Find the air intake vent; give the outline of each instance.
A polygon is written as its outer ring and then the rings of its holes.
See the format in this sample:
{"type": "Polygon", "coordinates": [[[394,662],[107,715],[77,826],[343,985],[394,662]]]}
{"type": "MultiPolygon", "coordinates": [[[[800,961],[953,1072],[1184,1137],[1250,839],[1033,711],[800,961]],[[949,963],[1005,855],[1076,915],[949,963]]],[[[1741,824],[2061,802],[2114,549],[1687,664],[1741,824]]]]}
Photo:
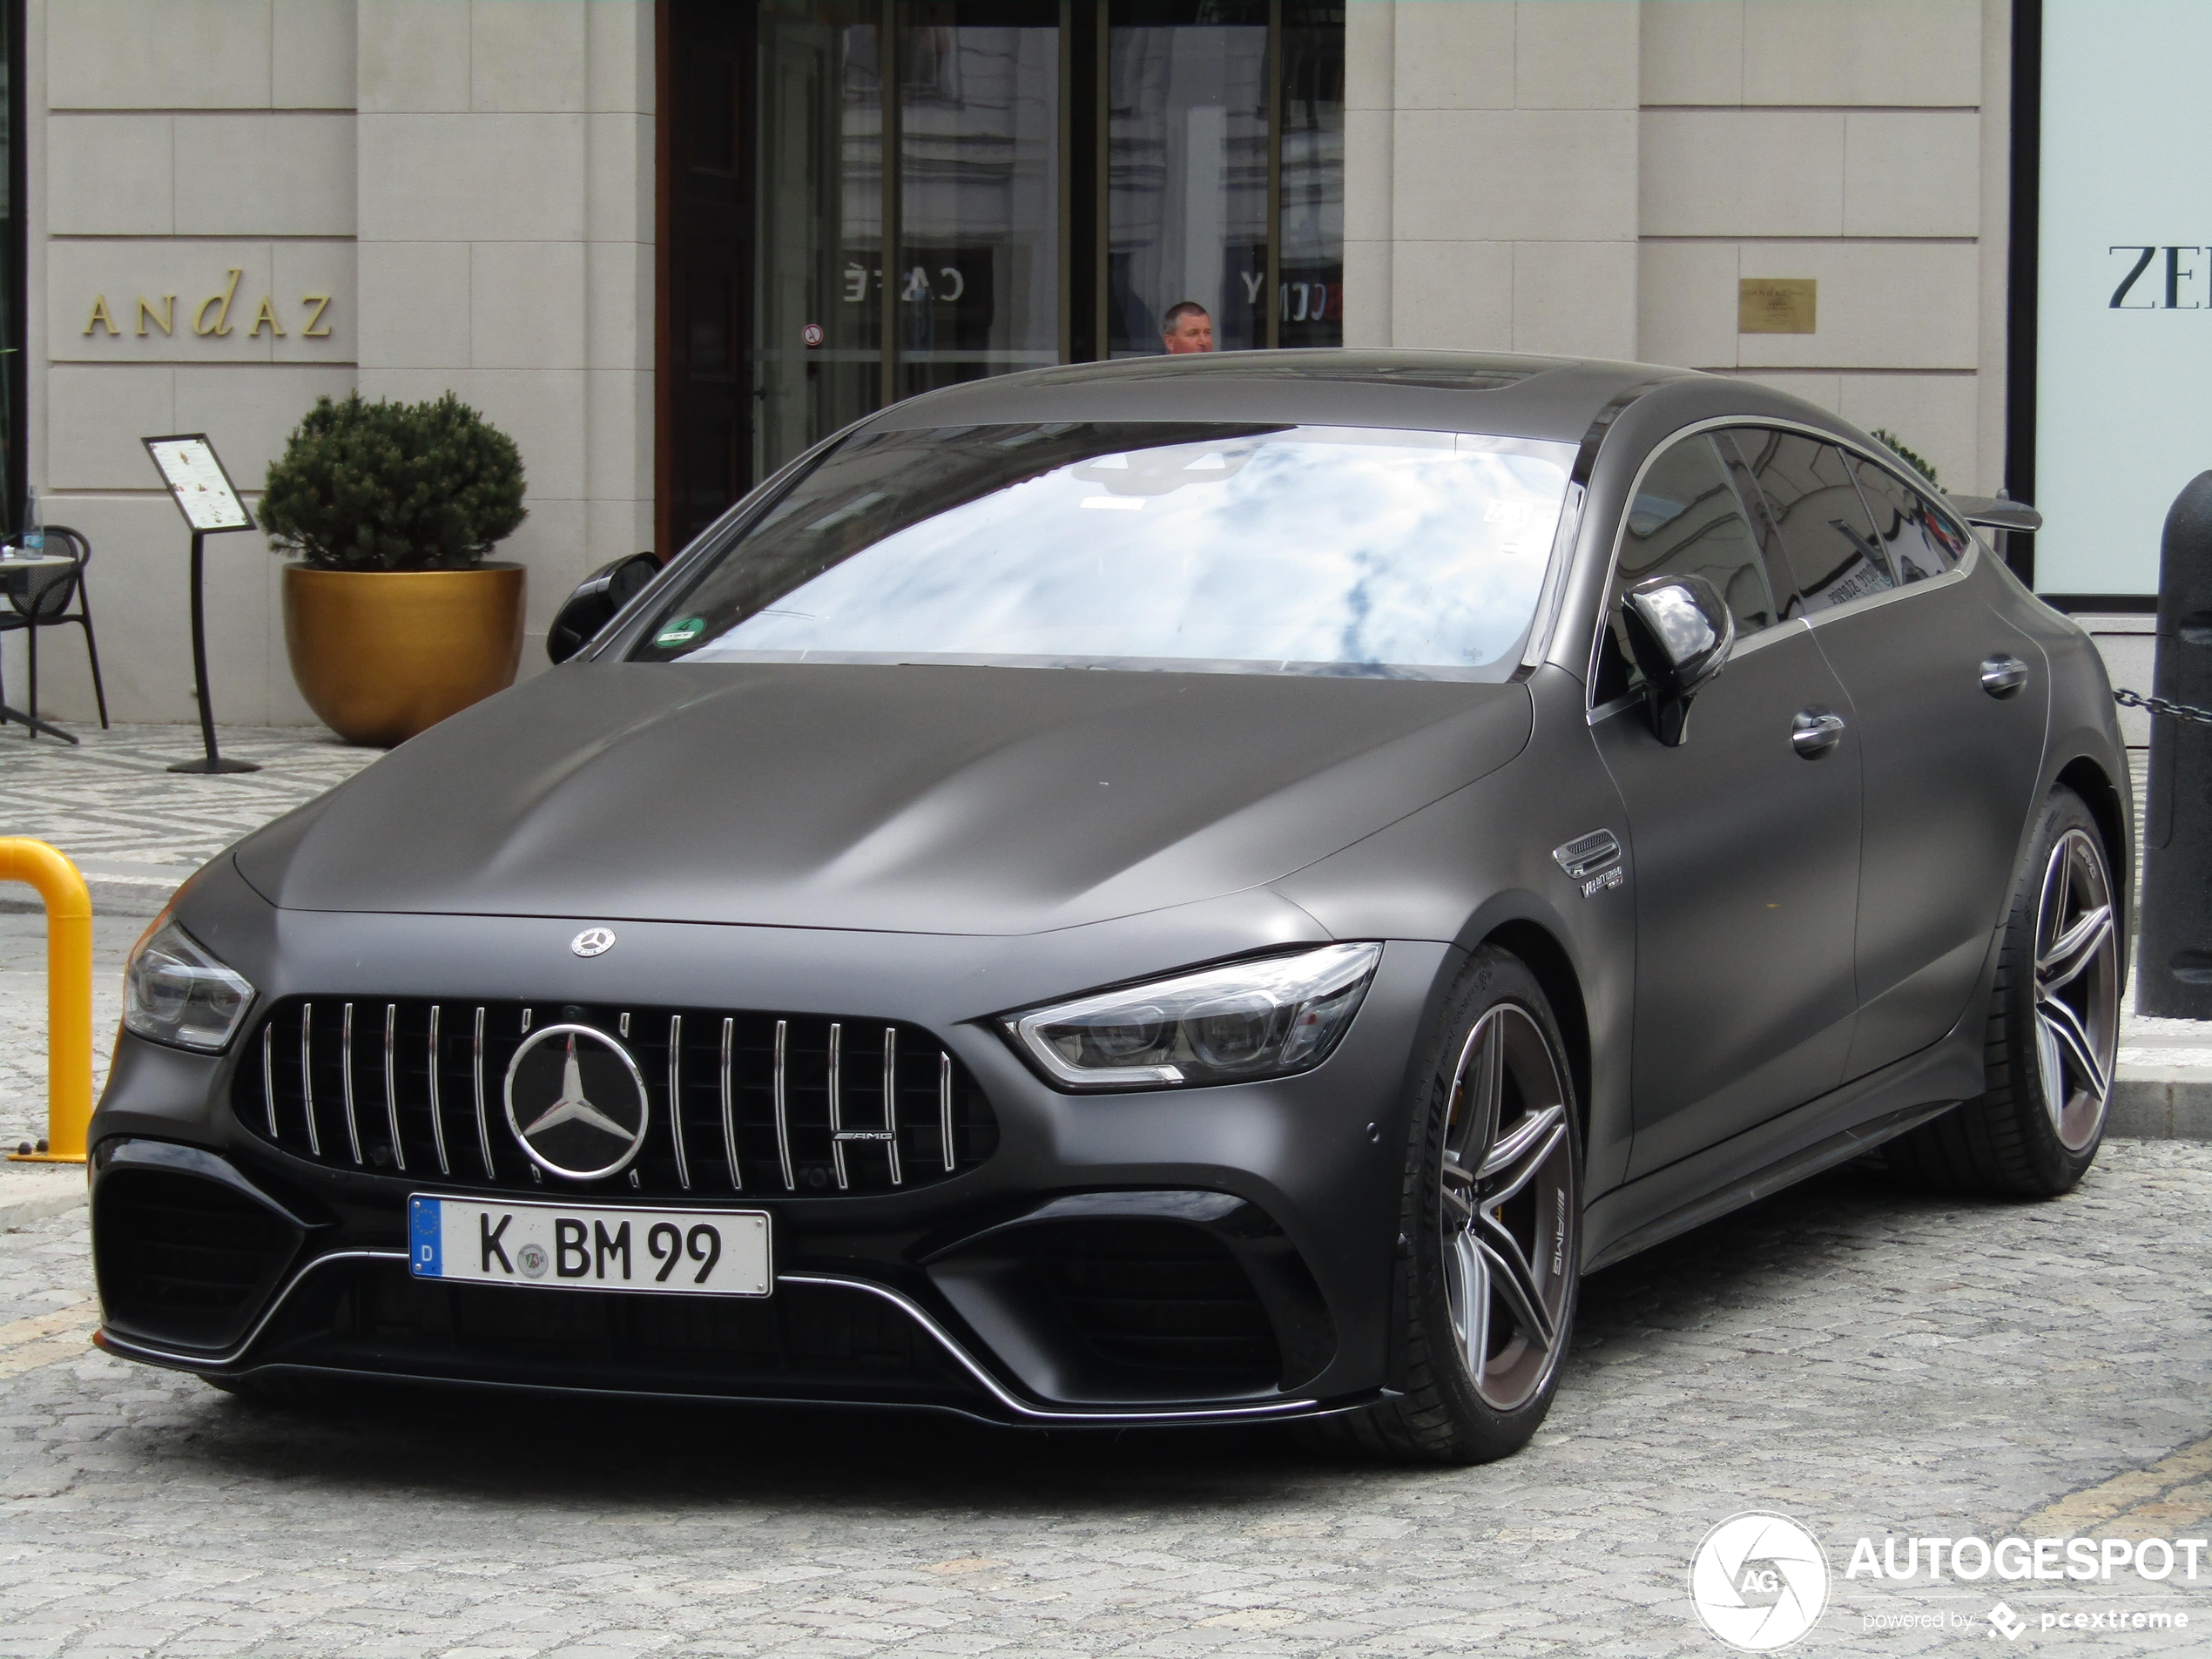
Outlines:
{"type": "Polygon", "coordinates": [[[543,1192],[546,1188],[656,1197],[879,1194],[928,1185],[978,1166],[996,1149],[997,1126],[983,1095],[964,1067],[923,1029],[904,1024],[754,1012],[356,998],[291,998],[277,1004],[250,1037],[234,1083],[233,1109],[245,1128],[291,1154],[330,1167],[460,1187],[543,1192]],[[544,1176],[521,1150],[505,1116],[507,1066],[530,1030],[556,1022],[590,1027],[622,1043],[645,1082],[649,1127],[639,1155],[622,1171],[592,1182],[544,1176]]]}
{"type": "Polygon", "coordinates": [[[1282,1378],[1283,1366],[1272,1325],[1246,1273],[1222,1243],[1197,1227],[1170,1221],[1130,1219],[1074,1222],[1040,1227],[1029,1245],[1031,1263],[1065,1317],[1096,1357],[1118,1366],[1205,1378],[1215,1385],[1272,1386],[1282,1378]]]}
{"type": "Polygon", "coordinates": [[[255,1354],[262,1361],[587,1388],[816,1400],[855,1399],[974,1404],[977,1389],[921,1328],[900,1311],[862,1291],[811,1285],[786,1285],[771,1298],[673,1298],[437,1283],[411,1278],[402,1263],[337,1263],[309,1277],[273,1323],[255,1354]]]}
{"type": "Polygon", "coordinates": [[[236,1339],[289,1262],[298,1244],[296,1231],[286,1220],[226,1186],[193,1176],[153,1170],[118,1169],[101,1178],[95,1211],[95,1255],[99,1288],[109,1323],[125,1332],[192,1347],[219,1348],[236,1339]]]}

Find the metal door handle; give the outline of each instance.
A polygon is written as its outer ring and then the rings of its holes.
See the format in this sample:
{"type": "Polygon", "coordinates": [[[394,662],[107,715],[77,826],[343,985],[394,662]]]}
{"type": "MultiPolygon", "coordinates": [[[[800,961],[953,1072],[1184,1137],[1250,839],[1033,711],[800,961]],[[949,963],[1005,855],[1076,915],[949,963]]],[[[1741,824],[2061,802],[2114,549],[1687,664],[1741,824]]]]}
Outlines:
{"type": "Polygon", "coordinates": [[[1982,687],[1992,698],[2006,698],[2015,695],[2027,681],[2030,671],[2027,663],[2017,658],[2000,654],[1986,658],[1979,666],[1979,678],[1982,687]]]}
{"type": "Polygon", "coordinates": [[[1839,743],[1845,729],[1845,722],[1841,717],[1825,709],[1816,706],[1805,709],[1794,717],[1791,739],[1792,746],[1800,756],[1811,759],[1821,759],[1839,743]]]}

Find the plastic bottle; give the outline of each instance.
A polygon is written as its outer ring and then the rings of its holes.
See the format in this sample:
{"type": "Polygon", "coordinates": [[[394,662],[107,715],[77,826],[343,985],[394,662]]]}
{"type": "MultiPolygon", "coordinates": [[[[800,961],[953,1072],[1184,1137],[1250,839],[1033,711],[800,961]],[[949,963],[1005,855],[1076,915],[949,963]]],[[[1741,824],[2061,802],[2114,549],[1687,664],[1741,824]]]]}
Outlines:
{"type": "Polygon", "coordinates": [[[24,531],[19,541],[24,552],[33,554],[44,552],[44,540],[42,518],[35,487],[26,486],[24,531]]]}

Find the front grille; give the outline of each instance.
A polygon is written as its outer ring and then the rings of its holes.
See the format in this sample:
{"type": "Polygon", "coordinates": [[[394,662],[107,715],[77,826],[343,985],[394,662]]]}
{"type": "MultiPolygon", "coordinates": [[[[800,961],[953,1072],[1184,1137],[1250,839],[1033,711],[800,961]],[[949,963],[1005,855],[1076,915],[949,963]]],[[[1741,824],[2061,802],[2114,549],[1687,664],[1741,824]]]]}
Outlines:
{"type": "Polygon", "coordinates": [[[298,1244],[294,1230],[279,1216],[224,1185],[190,1175],[153,1170],[118,1169],[103,1176],[98,1190],[94,1234],[98,1281],[109,1322],[129,1332],[192,1346],[218,1347],[235,1339],[289,1261],[298,1244]]]}
{"type": "Polygon", "coordinates": [[[1244,1269],[1219,1240],[1195,1226],[1150,1218],[1056,1223],[1035,1228],[1028,1246],[1030,1262],[1067,1320],[1094,1354],[1112,1365],[1157,1372],[1204,1373],[1224,1384],[1242,1381],[1266,1386],[1279,1381],[1284,1369],[1272,1324],[1244,1269]]]}
{"type": "Polygon", "coordinates": [[[325,1165],[477,1188],[541,1190],[545,1178],[516,1143],[504,1115],[506,1068],[534,1023],[586,1024],[623,1041],[645,1080],[650,1127],[629,1169],[597,1181],[562,1183],[562,1190],[655,1196],[879,1194],[938,1183],[982,1163],[996,1148],[997,1125],[982,1092],[963,1066],[921,1028],[905,1024],[748,1012],[311,997],[278,1002],[247,1042],[233,1090],[233,1109],[246,1130],[291,1154],[325,1165]]]}
{"type": "Polygon", "coordinates": [[[930,1337],[900,1310],[865,1292],[821,1285],[786,1285],[767,1299],[646,1295],[441,1283],[414,1278],[401,1263],[355,1262],[333,1264],[308,1276],[254,1353],[260,1363],[298,1363],[434,1376],[471,1377],[559,1386],[651,1389],[731,1396],[954,1401],[973,1398],[975,1386],[930,1337]]]}

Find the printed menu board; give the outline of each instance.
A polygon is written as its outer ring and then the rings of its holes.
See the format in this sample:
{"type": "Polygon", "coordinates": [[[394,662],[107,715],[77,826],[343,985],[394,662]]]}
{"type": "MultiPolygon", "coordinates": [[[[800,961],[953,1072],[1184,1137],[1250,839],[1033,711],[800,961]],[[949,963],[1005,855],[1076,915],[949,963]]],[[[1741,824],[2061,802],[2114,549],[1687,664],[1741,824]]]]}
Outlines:
{"type": "Polygon", "coordinates": [[[253,529],[254,523],[204,434],[146,438],[143,441],[192,530],[206,532],[253,529]]]}

